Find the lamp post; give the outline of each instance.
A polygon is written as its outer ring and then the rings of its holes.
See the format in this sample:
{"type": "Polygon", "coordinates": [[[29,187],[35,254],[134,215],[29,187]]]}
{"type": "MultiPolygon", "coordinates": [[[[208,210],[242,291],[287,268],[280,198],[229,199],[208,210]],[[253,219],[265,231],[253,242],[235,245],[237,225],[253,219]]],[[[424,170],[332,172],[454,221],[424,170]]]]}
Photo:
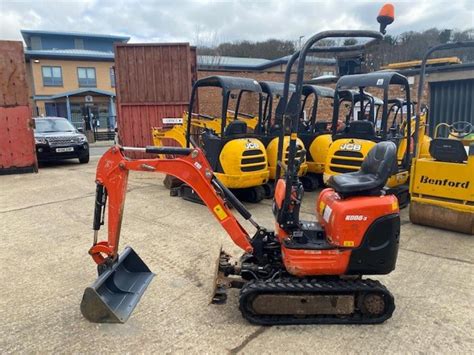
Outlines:
{"type": "Polygon", "coordinates": [[[302,47],[302,39],[306,36],[302,35],[300,37],[299,35],[299,40],[298,49],[299,51],[302,47]]]}

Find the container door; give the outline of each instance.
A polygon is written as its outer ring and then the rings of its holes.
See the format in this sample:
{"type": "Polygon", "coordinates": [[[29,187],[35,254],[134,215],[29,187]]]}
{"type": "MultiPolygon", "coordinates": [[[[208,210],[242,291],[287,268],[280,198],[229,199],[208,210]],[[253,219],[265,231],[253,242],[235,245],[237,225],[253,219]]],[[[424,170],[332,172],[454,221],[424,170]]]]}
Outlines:
{"type": "Polygon", "coordinates": [[[12,41],[0,41],[0,175],[5,174],[28,172],[37,172],[37,166],[32,117],[32,113],[29,104],[29,92],[26,77],[26,68],[22,42],[12,41]]]}

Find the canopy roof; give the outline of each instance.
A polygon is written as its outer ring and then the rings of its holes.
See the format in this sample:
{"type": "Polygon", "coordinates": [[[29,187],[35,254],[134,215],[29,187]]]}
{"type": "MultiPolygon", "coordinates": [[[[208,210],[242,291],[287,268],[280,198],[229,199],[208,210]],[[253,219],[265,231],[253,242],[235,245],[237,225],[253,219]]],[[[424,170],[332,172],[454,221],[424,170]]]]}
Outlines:
{"type": "Polygon", "coordinates": [[[408,81],[406,77],[396,72],[390,71],[379,71],[365,74],[349,75],[343,76],[337,81],[336,89],[348,89],[360,87],[378,87],[384,89],[393,84],[398,85],[408,85],[408,81]]]}
{"type": "Polygon", "coordinates": [[[198,80],[195,84],[196,87],[221,87],[224,91],[241,90],[261,93],[262,91],[260,84],[256,80],[248,78],[235,77],[227,76],[210,76],[198,80]]]}

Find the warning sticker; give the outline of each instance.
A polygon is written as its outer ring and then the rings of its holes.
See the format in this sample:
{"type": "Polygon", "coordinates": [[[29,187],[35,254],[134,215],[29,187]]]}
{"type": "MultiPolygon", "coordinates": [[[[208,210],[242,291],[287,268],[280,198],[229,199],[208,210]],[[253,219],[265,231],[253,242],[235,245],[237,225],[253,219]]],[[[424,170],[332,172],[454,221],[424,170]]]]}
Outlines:
{"type": "Polygon", "coordinates": [[[329,222],[332,212],[332,210],[327,204],[325,208],[324,207],[323,218],[326,222],[326,223],[330,223],[329,222]]]}
{"type": "Polygon", "coordinates": [[[183,118],[162,118],[162,123],[165,124],[183,124],[183,118]]]}
{"type": "Polygon", "coordinates": [[[228,217],[227,213],[224,210],[221,205],[217,204],[213,209],[214,212],[219,219],[219,220],[223,220],[228,217]]]}
{"type": "Polygon", "coordinates": [[[326,205],[323,201],[320,201],[319,209],[320,211],[324,211],[324,209],[326,205]]]}
{"type": "Polygon", "coordinates": [[[396,201],[392,202],[392,210],[397,210],[399,208],[398,201],[399,200],[394,200],[396,201]]]}

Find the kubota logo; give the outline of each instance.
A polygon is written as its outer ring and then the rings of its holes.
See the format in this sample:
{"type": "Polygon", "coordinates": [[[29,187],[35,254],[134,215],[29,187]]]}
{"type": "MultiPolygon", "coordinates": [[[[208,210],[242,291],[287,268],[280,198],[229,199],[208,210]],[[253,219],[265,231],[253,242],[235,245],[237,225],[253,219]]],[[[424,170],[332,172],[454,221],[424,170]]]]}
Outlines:
{"type": "Polygon", "coordinates": [[[360,151],[361,150],[361,146],[360,144],[352,143],[345,143],[340,146],[341,151],[342,150],[356,151],[360,151]]]}
{"type": "Polygon", "coordinates": [[[455,181],[447,179],[434,179],[430,178],[427,176],[421,176],[420,183],[435,185],[441,186],[445,186],[459,188],[468,189],[470,181],[460,182],[455,181]]]}

